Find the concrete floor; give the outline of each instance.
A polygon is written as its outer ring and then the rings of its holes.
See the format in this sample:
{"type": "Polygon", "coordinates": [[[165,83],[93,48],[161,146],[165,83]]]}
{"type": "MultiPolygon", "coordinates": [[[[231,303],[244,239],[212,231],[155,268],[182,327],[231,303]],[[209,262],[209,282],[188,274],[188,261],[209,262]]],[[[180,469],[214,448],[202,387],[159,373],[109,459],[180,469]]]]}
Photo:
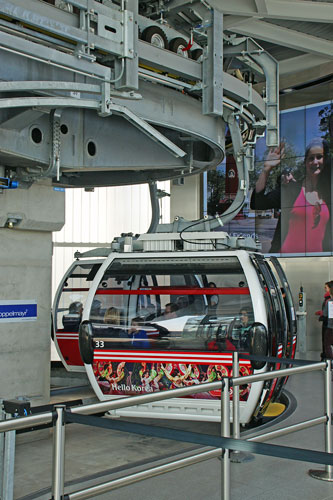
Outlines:
{"type": "MultiPolygon", "coordinates": [[[[84,487],[132,473],[168,461],[168,456],[177,455],[197,449],[195,445],[186,444],[174,441],[127,434],[119,432],[71,424],[66,427],[65,493],[76,491],[84,487]]],[[[231,500],[263,500],[268,498],[272,500],[333,500],[333,484],[311,478],[308,474],[308,469],[323,469],[324,467],[314,464],[255,455],[251,461],[231,464],[231,500]]],[[[93,498],[119,500],[171,500],[184,500],[221,499],[221,461],[216,458],[109,492],[93,498]]],[[[17,442],[16,451],[14,498],[18,500],[49,499],[52,474],[52,439],[49,431],[44,431],[44,438],[30,443],[17,442]]],[[[324,377],[322,373],[316,372],[308,374],[294,376],[289,379],[287,389],[297,399],[297,407],[294,413],[274,427],[281,427],[322,415],[324,411],[323,398],[324,377]]],[[[270,441],[271,443],[315,450],[324,451],[324,429],[322,425],[270,441]]],[[[198,432],[219,435],[219,424],[211,423],[158,421],[157,425],[166,425],[198,432]]],[[[311,359],[319,359],[319,353],[311,354],[311,359]]]]}

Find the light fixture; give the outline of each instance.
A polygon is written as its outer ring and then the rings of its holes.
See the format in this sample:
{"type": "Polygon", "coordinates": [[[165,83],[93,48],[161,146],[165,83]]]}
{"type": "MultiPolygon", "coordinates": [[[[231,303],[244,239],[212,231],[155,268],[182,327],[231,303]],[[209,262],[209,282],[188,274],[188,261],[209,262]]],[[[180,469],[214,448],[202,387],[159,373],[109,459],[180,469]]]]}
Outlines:
{"type": "Polygon", "coordinates": [[[281,90],[282,95],[283,94],[287,94],[292,92],[296,89],[292,88],[288,88],[281,90]]]}

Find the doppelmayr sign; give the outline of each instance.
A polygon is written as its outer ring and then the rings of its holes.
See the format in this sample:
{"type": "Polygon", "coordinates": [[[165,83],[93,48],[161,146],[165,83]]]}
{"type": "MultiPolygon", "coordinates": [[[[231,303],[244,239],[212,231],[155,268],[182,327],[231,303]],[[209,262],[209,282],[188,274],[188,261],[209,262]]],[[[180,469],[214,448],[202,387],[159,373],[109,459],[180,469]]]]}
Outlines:
{"type": "Polygon", "coordinates": [[[36,321],[37,317],[37,302],[33,300],[4,300],[0,302],[0,323],[9,322],[34,321],[36,321]]]}

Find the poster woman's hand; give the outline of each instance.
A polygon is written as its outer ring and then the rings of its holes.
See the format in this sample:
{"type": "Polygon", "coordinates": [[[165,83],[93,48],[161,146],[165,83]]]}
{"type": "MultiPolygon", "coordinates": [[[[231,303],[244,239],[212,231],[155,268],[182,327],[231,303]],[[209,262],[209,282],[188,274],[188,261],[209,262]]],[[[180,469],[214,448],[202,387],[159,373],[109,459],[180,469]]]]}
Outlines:
{"type": "Polygon", "coordinates": [[[279,146],[270,149],[264,162],[264,167],[257,180],[255,190],[258,193],[264,191],[266,187],[268,177],[272,169],[279,165],[283,156],[284,158],[285,148],[284,143],[281,142],[279,146]]]}
{"type": "Polygon", "coordinates": [[[268,172],[268,173],[274,168],[280,164],[281,160],[284,156],[285,149],[284,144],[285,143],[280,143],[280,145],[274,148],[270,149],[264,162],[264,170],[268,172]]]}

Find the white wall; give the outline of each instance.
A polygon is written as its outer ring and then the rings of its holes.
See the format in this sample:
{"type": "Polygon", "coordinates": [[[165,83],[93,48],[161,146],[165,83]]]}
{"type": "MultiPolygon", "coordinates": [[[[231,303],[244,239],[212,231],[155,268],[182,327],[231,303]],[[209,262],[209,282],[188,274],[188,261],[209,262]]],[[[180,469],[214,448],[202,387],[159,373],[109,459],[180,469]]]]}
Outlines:
{"type": "MultiPolygon", "coordinates": [[[[146,233],[151,221],[151,205],[148,184],[100,188],[95,188],[94,192],[86,192],[82,189],[66,189],[66,196],[65,225],[61,231],[53,234],[52,296],[53,298],[60,280],[74,259],[74,253],[78,250],[82,252],[100,246],[109,246],[115,236],[120,236],[122,232],[146,233]]],[[[170,197],[164,197],[161,201],[161,208],[162,222],[170,222],[170,197]]],[[[158,188],[170,193],[170,182],[158,183],[158,188]]],[[[57,359],[54,355],[54,349],[52,345],[52,360],[57,359]]]]}
{"type": "MultiPolygon", "coordinates": [[[[306,307],[307,311],[306,322],[306,342],[308,351],[321,351],[321,337],[322,323],[318,321],[318,317],[314,312],[320,310],[324,297],[324,283],[333,279],[333,260],[331,256],[325,257],[307,257],[285,258],[278,258],[284,269],[293,294],[296,310],[298,310],[298,295],[301,285],[306,295],[306,307]]],[[[318,354],[317,359],[320,359],[318,354]]]]}
{"type": "MultiPolygon", "coordinates": [[[[57,285],[62,276],[74,259],[74,254],[77,249],[83,251],[100,246],[109,246],[114,237],[124,232],[145,233],[150,225],[151,217],[151,208],[148,184],[130,186],[98,188],[93,192],[86,192],[82,189],[66,189],[66,220],[64,228],[59,232],[53,234],[54,249],[53,254],[53,296],[57,285]]],[[[162,222],[169,222],[170,212],[169,196],[162,199],[162,222]]],[[[158,183],[158,188],[170,193],[170,182],[158,183]]]]}

